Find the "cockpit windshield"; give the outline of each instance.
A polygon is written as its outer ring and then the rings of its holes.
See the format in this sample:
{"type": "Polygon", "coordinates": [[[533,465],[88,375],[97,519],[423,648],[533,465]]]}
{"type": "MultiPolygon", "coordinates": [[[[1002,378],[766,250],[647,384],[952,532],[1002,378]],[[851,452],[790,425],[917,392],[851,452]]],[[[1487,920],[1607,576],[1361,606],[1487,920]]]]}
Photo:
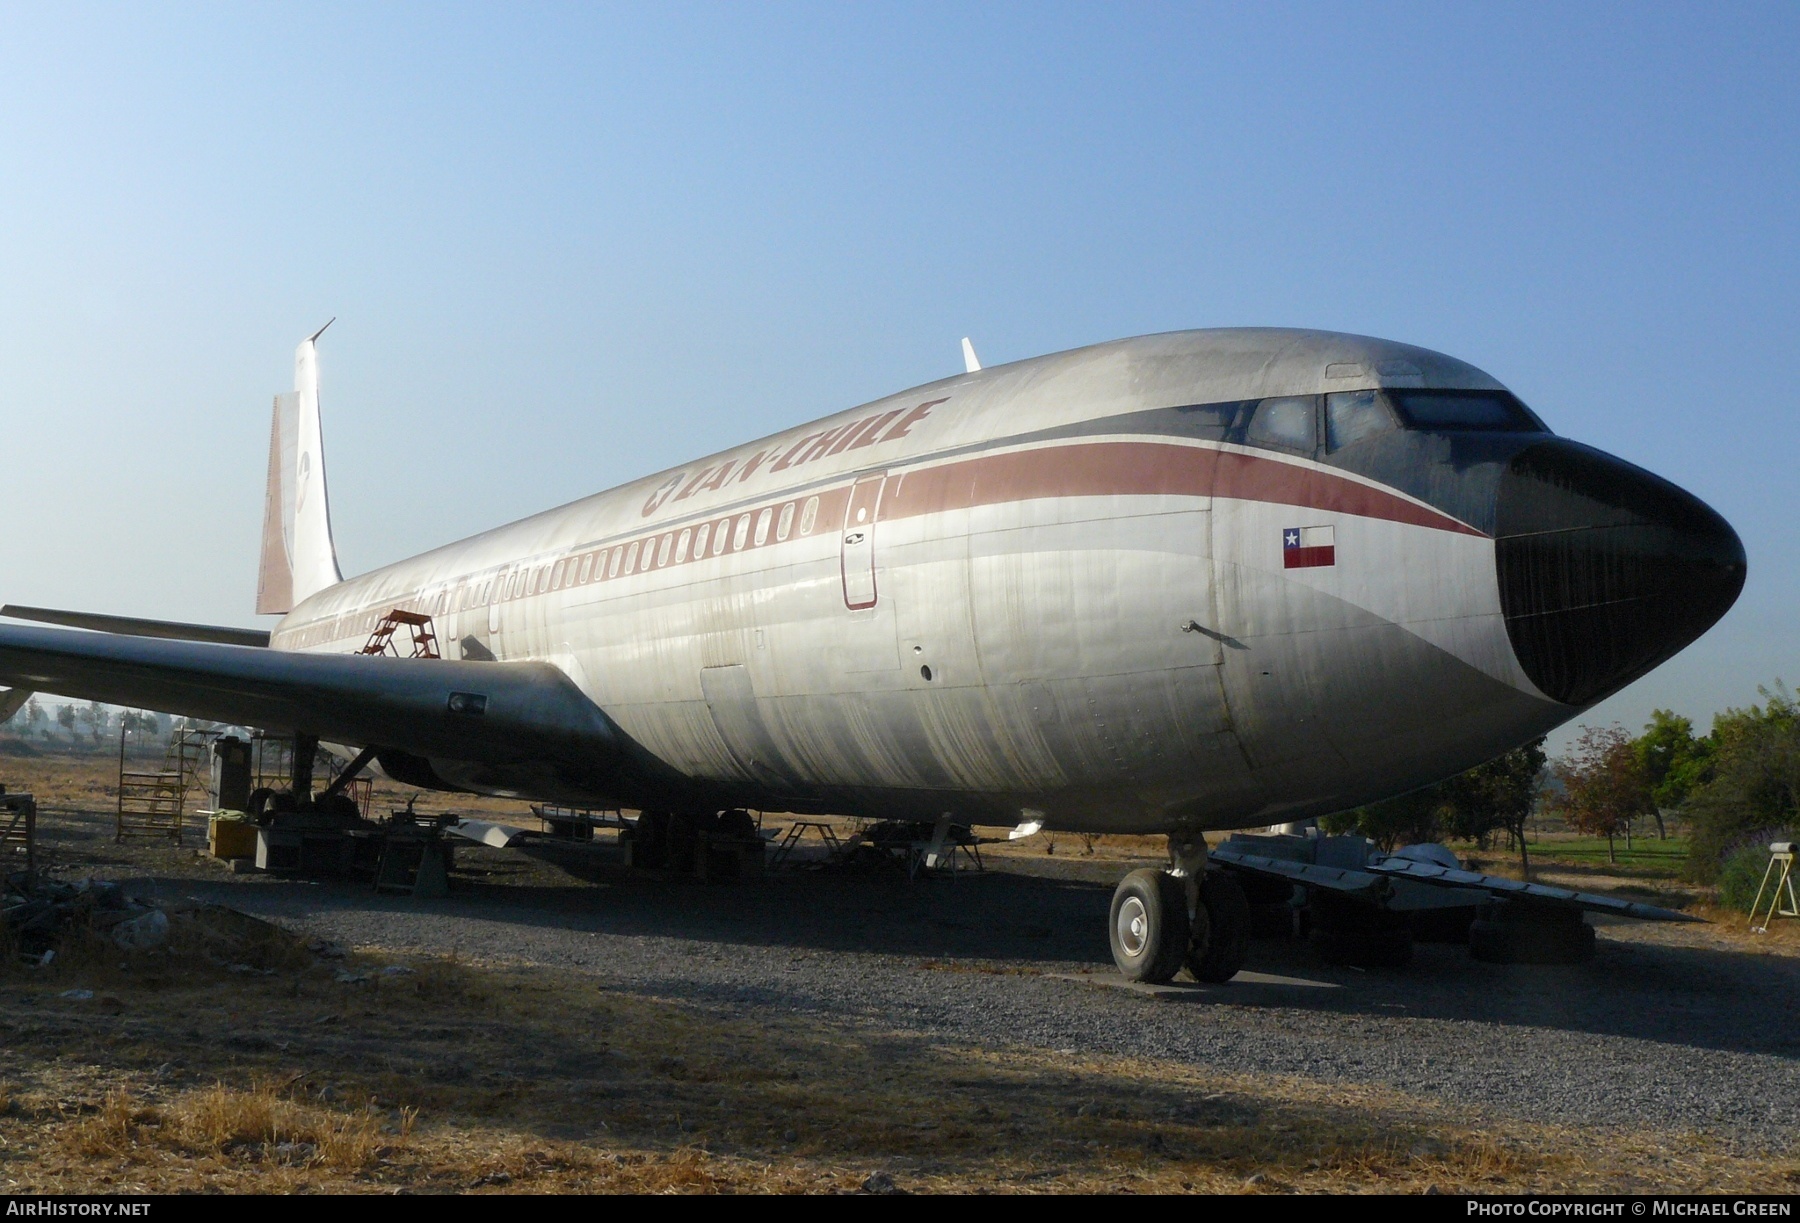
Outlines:
{"type": "Polygon", "coordinates": [[[1387,395],[1409,427],[1422,430],[1461,430],[1499,432],[1548,432],[1545,426],[1515,396],[1502,391],[1411,390],[1388,389],[1387,395]]]}

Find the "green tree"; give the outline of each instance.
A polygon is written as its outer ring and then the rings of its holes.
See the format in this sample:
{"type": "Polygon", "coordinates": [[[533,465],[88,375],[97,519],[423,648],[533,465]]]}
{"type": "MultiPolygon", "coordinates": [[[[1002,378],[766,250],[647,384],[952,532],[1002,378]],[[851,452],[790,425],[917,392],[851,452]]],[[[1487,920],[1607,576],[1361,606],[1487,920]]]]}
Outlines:
{"type": "Polygon", "coordinates": [[[1667,838],[1661,812],[1682,806],[1691,792],[1712,776],[1714,740],[1711,736],[1695,737],[1691,720],[1667,710],[1654,710],[1644,733],[1634,741],[1634,750],[1654,803],[1659,836],[1667,838]]]}
{"type": "Polygon", "coordinates": [[[1362,833],[1390,853],[1397,845],[1430,842],[1449,836],[1470,839],[1483,847],[1495,830],[1506,830],[1515,841],[1528,868],[1523,828],[1533,809],[1538,778],[1545,764],[1542,737],[1458,776],[1379,803],[1326,817],[1320,824],[1328,833],[1362,833]]]}
{"type": "Polygon", "coordinates": [[[59,707],[56,717],[56,721],[69,735],[72,741],[75,737],[77,720],[76,710],[73,705],[66,703],[59,707]]]}
{"type": "Polygon", "coordinates": [[[1758,688],[1764,704],[1726,710],[1714,718],[1711,778],[1693,789],[1686,804],[1693,823],[1688,872],[1699,882],[1713,882],[1726,856],[1735,848],[1800,824],[1800,704],[1779,680],[1772,688],[1758,688]]]}
{"type": "Polygon", "coordinates": [[[110,715],[106,709],[96,701],[91,701],[79,710],[78,716],[81,723],[87,730],[94,745],[99,746],[107,731],[111,720],[110,715]]]}
{"type": "Polygon", "coordinates": [[[1545,738],[1540,737],[1442,784],[1441,822],[1446,835],[1468,839],[1485,849],[1489,837],[1498,829],[1507,833],[1520,852],[1522,872],[1529,873],[1529,860],[1525,834],[1526,824],[1535,809],[1540,779],[1546,763],[1545,738]]]}
{"type": "Polygon", "coordinates": [[[1326,832],[1340,835],[1358,833],[1371,839],[1385,852],[1391,852],[1399,845],[1434,841],[1438,838],[1439,809],[1442,804],[1439,786],[1428,786],[1378,803],[1324,817],[1319,823],[1326,832]]]}
{"type": "Polygon", "coordinates": [[[1607,837],[1609,860],[1616,863],[1615,837],[1629,834],[1632,820],[1652,813],[1655,805],[1632,739],[1619,727],[1585,727],[1569,755],[1558,760],[1552,768],[1565,791],[1556,801],[1571,825],[1589,835],[1607,837]]]}

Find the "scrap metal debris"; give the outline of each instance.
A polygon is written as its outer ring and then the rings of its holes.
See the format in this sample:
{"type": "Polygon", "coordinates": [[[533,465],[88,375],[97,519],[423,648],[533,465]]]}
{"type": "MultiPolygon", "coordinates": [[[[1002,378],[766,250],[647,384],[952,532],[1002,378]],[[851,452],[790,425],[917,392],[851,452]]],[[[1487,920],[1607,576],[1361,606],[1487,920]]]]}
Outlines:
{"type": "Polygon", "coordinates": [[[263,973],[305,952],[297,939],[280,927],[220,905],[190,899],[164,900],[132,896],[117,882],[86,879],[72,882],[48,879],[41,873],[17,872],[0,880],[0,941],[27,966],[46,969],[77,940],[100,940],[117,951],[198,957],[230,971],[263,973]]]}

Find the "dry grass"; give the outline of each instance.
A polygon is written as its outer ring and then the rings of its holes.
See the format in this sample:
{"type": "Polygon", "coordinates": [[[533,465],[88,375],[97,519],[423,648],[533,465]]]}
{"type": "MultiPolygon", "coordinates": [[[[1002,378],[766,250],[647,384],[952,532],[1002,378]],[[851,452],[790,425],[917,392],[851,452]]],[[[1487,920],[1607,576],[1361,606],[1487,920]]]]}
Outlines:
{"type": "Polygon", "coordinates": [[[181,1094],[161,1106],[141,1104],[125,1086],[112,1089],[91,1113],[63,1127],[54,1148],[77,1163],[96,1168],[173,1171],[186,1166],[248,1165],[281,1173],[312,1171],[356,1177],[405,1151],[417,1113],[402,1109],[396,1125],[380,1109],[335,1110],[307,1100],[297,1086],[258,1082],[243,1090],[220,1085],[181,1094]]]}
{"type": "Polygon", "coordinates": [[[1005,1047],[948,1047],[905,1032],[872,1033],[805,1018],[775,1028],[664,1000],[620,994],[550,973],[429,959],[401,968],[377,958],[241,974],[210,965],[112,968],[111,992],[80,1003],[61,998],[80,973],[14,981],[0,997],[0,1174],[8,1191],[461,1191],[811,1192],[852,1190],[877,1169],[909,1189],[959,1191],[1358,1191],[1603,1189],[1764,1190],[1800,1173],[1794,1160],[1745,1157],[1693,1136],[1575,1132],[1478,1118],[1391,1090],[1323,1085],[1298,1077],[1230,1077],[1144,1060],[1005,1047]]]}

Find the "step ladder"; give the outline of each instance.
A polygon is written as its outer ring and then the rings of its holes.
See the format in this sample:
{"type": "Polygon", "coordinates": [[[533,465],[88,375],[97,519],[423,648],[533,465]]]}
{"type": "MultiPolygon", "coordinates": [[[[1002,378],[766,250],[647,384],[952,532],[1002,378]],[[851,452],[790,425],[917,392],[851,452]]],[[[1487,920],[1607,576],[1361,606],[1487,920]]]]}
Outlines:
{"type": "Polygon", "coordinates": [[[397,657],[428,658],[435,659],[441,657],[432,619],[429,615],[398,609],[394,609],[381,618],[361,652],[366,655],[389,655],[397,657]],[[402,626],[410,630],[411,655],[402,655],[394,639],[396,633],[402,626]]]}
{"type": "Polygon", "coordinates": [[[161,769],[155,771],[127,769],[125,732],[121,730],[116,818],[116,840],[121,842],[129,837],[162,836],[181,844],[189,795],[205,792],[212,743],[220,736],[220,731],[182,727],[173,731],[161,769]]]}

